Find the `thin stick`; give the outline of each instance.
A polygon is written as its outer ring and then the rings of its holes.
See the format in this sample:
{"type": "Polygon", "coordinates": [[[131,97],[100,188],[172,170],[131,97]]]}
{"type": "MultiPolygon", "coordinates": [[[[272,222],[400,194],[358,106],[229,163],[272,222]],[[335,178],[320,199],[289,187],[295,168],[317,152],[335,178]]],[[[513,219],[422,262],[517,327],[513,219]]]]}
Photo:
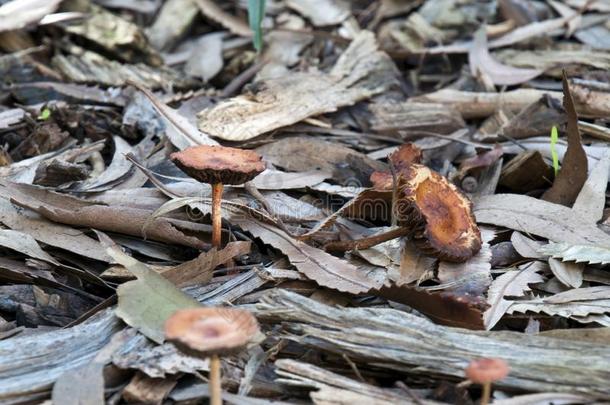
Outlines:
{"type": "Polygon", "coordinates": [[[210,405],[222,405],[221,377],[221,367],[220,360],[218,355],[214,354],[210,359],[209,389],[210,397],[210,405]]]}
{"type": "Polygon", "coordinates": [[[212,185],[212,245],[220,250],[221,245],[222,227],[221,204],[222,201],[223,185],[222,183],[216,183],[212,185]]]}

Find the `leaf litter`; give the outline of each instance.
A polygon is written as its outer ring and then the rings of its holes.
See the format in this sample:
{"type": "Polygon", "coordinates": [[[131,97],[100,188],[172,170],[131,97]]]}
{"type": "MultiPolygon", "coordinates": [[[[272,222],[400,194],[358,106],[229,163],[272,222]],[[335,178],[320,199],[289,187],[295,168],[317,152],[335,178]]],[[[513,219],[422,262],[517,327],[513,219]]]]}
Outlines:
{"type": "Polygon", "coordinates": [[[276,2],[196,0],[138,1],[65,1],[9,0],[0,5],[0,70],[3,77],[0,123],[0,353],[0,402],[156,403],[206,400],[211,363],[164,342],[163,323],[177,309],[195,306],[232,306],[253,312],[266,338],[249,349],[223,355],[223,398],[231,402],[398,403],[450,403],[478,401],[477,386],[462,383],[469,360],[494,356],[508,361],[512,373],[492,386],[496,403],[608,401],[610,350],[589,336],[605,336],[610,324],[610,219],[607,205],[610,117],[610,11],[605,2],[512,0],[472,2],[428,0],[414,2],[318,0],[276,2]],[[168,156],[193,145],[219,145],[251,150],[261,155],[266,169],[246,186],[224,185],[220,247],[212,247],[212,187],[187,179],[168,156]],[[480,244],[459,251],[465,224],[480,244]],[[417,161],[387,159],[405,143],[417,161]],[[448,245],[461,255],[446,255],[448,245]]]}

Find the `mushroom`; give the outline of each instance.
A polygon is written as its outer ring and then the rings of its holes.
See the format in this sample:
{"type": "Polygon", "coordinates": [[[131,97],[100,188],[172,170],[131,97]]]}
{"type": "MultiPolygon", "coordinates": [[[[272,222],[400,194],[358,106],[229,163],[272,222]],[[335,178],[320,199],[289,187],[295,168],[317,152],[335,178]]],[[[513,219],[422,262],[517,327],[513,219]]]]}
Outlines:
{"type": "Polygon", "coordinates": [[[481,384],[483,388],[480,404],[483,405],[487,405],[490,399],[491,391],[491,384],[504,378],[507,376],[510,370],[508,365],[504,360],[496,358],[485,358],[472,361],[466,369],[465,372],[467,378],[474,383],[481,384]]]}
{"type": "Polygon", "coordinates": [[[444,177],[423,165],[412,163],[400,170],[396,175],[396,183],[394,209],[394,214],[399,224],[414,227],[413,239],[419,249],[425,253],[439,258],[446,261],[457,262],[465,262],[479,251],[482,243],[480,232],[472,212],[472,205],[469,199],[444,177]]]}
{"type": "MultiPolygon", "coordinates": [[[[389,155],[388,158],[392,166],[393,172],[395,173],[403,169],[413,163],[421,163],[423,156],[422,150],[414,144],[410,143],[406,143],[397,148],[394,152],[389,155]]],[[[373,171],[370,176],[370,180],[375,190],[382,191],[391,191],[393,188],[393,176],[391,172],[387,171],[373,171]]]]}
{"type": "Polygon", "coordinates": [[[255,317],[249,312],[242,309],[210,307],[180,309],[166,320],[164,329],[166,339],[171,342],[181,351],[194,357],[203,358],[210,357],[210,405],[220,405],[222,401],[220,356],[229,354],[239,351],[250,342],[252,338],[260,333],[259,327],[255,317]]]}
{"type": "Polygon", "coordinates": [[[234,185],[246,183],[265,170],[265,165],[260,155],[253,151],[220,146],[201,145],[187,148],[182,151],[170,154],[170,159],[186,174],[200,182],[210,184],[212,188],[212,245],[219,248],[221,244],[221,203],[224,184],[234,185]]]}

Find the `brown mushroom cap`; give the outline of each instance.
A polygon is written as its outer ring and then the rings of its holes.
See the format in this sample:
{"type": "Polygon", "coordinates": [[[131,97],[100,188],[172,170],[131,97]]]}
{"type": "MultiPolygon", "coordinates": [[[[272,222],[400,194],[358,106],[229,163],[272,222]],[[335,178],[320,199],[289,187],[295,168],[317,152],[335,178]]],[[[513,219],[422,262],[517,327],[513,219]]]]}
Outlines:
{"type": "Polygon", "coordinates": [[[265,170],[265,165],[261,156],[254,151],[220,146],[201,145],[190,147],[178,152],[172,153],[169,158],[183,171],[191,177],[201,182],[211,184],[221,183],[226,184],[242,184],[252,179],[265,170]]]}
{"type": "Polygon", "coordinates": [[[188,354],[199,357],[215,354],[227,354],[241,349],[260,331],[255,317],[249,312],[244,310],[231,308],[202,307],[185,309],[176,311],[165,323],[165,338],[175,344],[182,351],[188,354]]]}
{"type": "Polygon", "coordinates": [[[373,171],[370,176],[370,182],[372,183],[372,187],[376,190],[381,191],[391,191],[393,186],[393,177],[391,173],[383,171],[373,171]]]}
{"type": "Polygon", "coordinates": [[[411,164],[397,173],[397,192],[395,206],[395,214],[398,221],[403,225],[416,227],[414,234],[414,240],[419,248],[425,253],[447,261],[460,262],[466,261],[479,251],[482,243],[479,229],[472,213],[472,205],[469,199],[444,177],[425,166],[418,164],[411,164]]]}
{"type": "Polygon", "coordinates": [[[484,359],[475,360],[471,362],[465,371],[466,377],[474,383],[481,384],[491,383],[503,379],[508,375],[510,370],[508,365],[504,360],[496,358],[482,358],[484,359]]]}

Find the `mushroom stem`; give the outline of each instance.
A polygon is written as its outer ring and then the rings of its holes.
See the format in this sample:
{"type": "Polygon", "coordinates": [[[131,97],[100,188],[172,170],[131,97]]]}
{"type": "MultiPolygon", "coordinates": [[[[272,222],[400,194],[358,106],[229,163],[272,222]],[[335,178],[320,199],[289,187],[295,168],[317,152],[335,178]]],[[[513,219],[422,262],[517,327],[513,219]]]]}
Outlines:
{"type": "Polygon", "coordinates": [[[212,186],[212,245],[217,248],[221,247],[222,226],[221,205],[223,190],[223,183],[213,183],[212,186]]]}
{"type": "Polygon", "coordinates": [[[407,235],[412,231],[410,228],[402,226],[391,230],[368,237],[355,240],[329,242],[324,247],[326,251],[338,253],[344,252],[350,250],[361,250],[369,248],[390,240],[407,235]]]}
{"type": "Polygon", "coordinates": [[[209,385],[210,401],[210,405],[222,405],[221,382],[221,367],[219,355],[215,354],[211,356],[210,363],[209,385]]]}
{"type": "Polygon", "coordinates": [[[491,384],[492,383],[488,382],[482,385],[483,390],[480,402],[480,405],[487,405],[489,402],[491,394],[491,384]]]}

